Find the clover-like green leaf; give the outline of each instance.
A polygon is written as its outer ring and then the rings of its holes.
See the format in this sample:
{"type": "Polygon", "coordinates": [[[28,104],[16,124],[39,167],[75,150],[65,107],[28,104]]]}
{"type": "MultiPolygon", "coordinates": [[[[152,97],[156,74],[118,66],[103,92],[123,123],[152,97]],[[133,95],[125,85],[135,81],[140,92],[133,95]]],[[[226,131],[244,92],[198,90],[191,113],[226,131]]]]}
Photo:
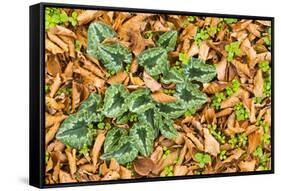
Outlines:
{"type": "Polygon", "coordinates": [[[184,73],[185,73],[187,78],[191,81],[195,80],[203,83],[206,83],[212,80],[216,75],[216,69],[214,65],[204,63],[202,60],[192,57],[190,59],[189,57],[188,63],[183,65],[184,69],[184,73]]]}
{"type": "Polygon", "coordinates": [[[103,111],[104,115],[108,117],[115,118],[120,116],[127,111],[128,107],[127,108],[127,103],[125,102],[126,98],[129,94],[129,93],[124,86],[125,85],[119,84],[114,84],[107,88],[106,92],[105,93],[104,104],[103,111]]]}
{"type": "Polygon", "coordinates": [[[173,120],[172,120],[168,118],[165,118],[161,121],[163,121],[160,125],[159,127],[161,134],[165,137],[170,139],[175,138],[179,135],[178,134],[177,131],[173,125],[173,120]]]}
{"type": "Polygon", "coordinates": [[[149,90],[147,89],[140,89],[133,92],[129,95],[127,99],[128,101],[127,103],[130,111],[136,113],[140,113],[144,112],[149,109],[153,108],[155,106],[153,102],[152,101],[149,90]]]}
{"type": "Polygon", "coordinates": [[[164,48],[160,47],[155,47],[157,48],[149,48],[143,51],[138,57],[138,61],[139,65],[144,67],[146,72],[151,75],[154,76],[159,74],[164,73],[168,71],[168,57],[167,52],[164,48]]]}
{"type": "Polygon", "coordinates": [[[140,122],[147,123],[153,127],[154,131],[154,138],[158,137],[159,133],[159,124],[160,124],[162,120],[161,116],[159,112],[156,108],[151,108],[153,109],[146,110],[146,111],[139,114],[138,117],[140,122]]]}
{"type": "Polygon", "coordinates": [[[177,101],[169,103],[162,103],[158,104],[159,111],[161,115],[167,118],[175,119],[181,116],[185,113],[187,107],[187,103],[183,100],[179,99],[177,101]]]}
{"type": "Polygon", "coordinates": [[[124,164],[132,161],[137,157],[138,151],[136,147],[135,146],[135,142],[132,136],[122,136],[119,141],[117,145],[112,150],[108,152],[103,154],[100,158],[103,160],[109,160],[113,158],[120,164],[124,164]]]}
{"type": "Polygon", "coordinates": [[[181,84],[177,84],[176,89],[176,93],[173,95],[180,99],[186,102],[186,110],[189,110],[198,109],[207,101],[207,97],[205,94],[201,92],[197,85],[190,82],[191,81],[186,80],[186,82],[181,84]]]}
{"type": "Polygon", "coordinates": [[[123,136],[127,135],[127,131],[125,129],[121,128],[113,127],[115,128],[113,128],[107,132],[104,144],[104,153],[107,153],[113,150],[114,150],[114,149],[117,145],[119,141],[123,136]]]}
{"type": "Polygon", "coordinates": [[[115,73],[119,71],[123,68],[123,64],[125,63],[128,64],[132,62],[132,55],[127,48],[123,45],[119,43],[116,43],[112,44],[101,44],[98,46],[98,50],[97,55],[98,55],[98,59],[100,59],[103,64],[110,72],[114,72],[115,73]]]}
{"type": "Polygon", "coordinates": [[[148,157],[151,153],[153,149],[154,133],[155,133],[153,127],[148,124],[138,122],[140,123],[135,123],[131,129],[130,130],[130,136],[134,139],[135,143],[135,145],[138,150],[143,156],[148,157]]]}
{"type": "Polygon", "coordinates": [[[98,21],[90,24],[88,30],[88,38],[87,53],[95,57],[97,57],[97,52],[99,44],[100,43],[106,38],[112,37],[116,37],[117,35],[115,31],[108,25],[102,22],[98,21]]]}
{"type": "Polygon", "coordinates": [[[74,115],[70,115],[67,119],[65,119],[58,130],[58,131],[56,135],[56,139],[57,139],[64,143],[64,144],[77,149],[81,149],[84,145],[89,146],[92,144],[93,139],[93,135],[91,131],[92,130],[88,128],[88,124],[84,118],[80,118],[80,116],[78,115],[72,114],[74,115]]]}
{"type": "Polygon", "coordinates": [[[101,96],[95,93],[91,93],[88,98],[84,101],[83,101],[78,110],[77,114],[87,122],[89,123],[92,122],[98,122],[102,120],[104,116],[103,115],[100,111],[101,107],[102,107],[101,102],[102,104],[101,97],[101,96]]]}
{"type": "Polygon", "coordinates": [[[184,83],[185,79],[184,75],[177,69],[173,67],[171,68],[170,68],[168,72],[163,75],[162,79],[161,77],[161,82],[165,84],[176,83],[184,83]]]}
{"type": "Polygon", "coordinates": [[[177,31],[174,30],[166,32],[159,36],[158,41],[157,39],[156,45],[164,48],[168,51],[173,51],[175,49],[177,38],[177,31]]]}

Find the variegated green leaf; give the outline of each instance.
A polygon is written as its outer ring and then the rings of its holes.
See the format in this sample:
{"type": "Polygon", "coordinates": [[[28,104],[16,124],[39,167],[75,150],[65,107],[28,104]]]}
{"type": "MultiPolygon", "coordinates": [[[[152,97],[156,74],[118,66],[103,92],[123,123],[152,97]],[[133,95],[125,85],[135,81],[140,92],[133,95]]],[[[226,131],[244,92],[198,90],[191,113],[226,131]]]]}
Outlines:
{"type": "Polygon", "coordinates": [[[125,63],[128,64],[132,62],[132,55],[127,48],[123,45],[119,43],[116,43],[112,44],[100,44],[98,47],[98,59],[100,59],[104,66],[111,72],[117,73],[119,71],[123,68],[123,64],[125,63]]]}
{"type": "Polygon", "coordinates": [[[144,112],[149,109],[153,108],[155,106],[153,102],[152,101],[149,90],[147,89],[140,89],[131,93],[128,97],[128,101],[127,103],[130,111],[136,113],[140,113],[144,112]]]}
{"type": "Polygon", "coordinates": [[[200,90],[196,84],[194,84],[187,80],[185,83],[177,84],[176,87],[176,93],[173,95],[180,99],[185,101],[186,103],[186,110],[188,110],[199,109],[207,100],[207,96],[203,93],[200,90]]]}
{"type": "Polygon", "coordinates": [[[114,149],[109,152],[103,154],[100,158],[103,160],[109,160],[113,158],[120,164],[124,164],[132,161],[137,157],[138,151],[136,147],[135,148],[135,143],[133,138],[129,136],[122,136],[117,145],[114,149]]]}
{"type": "Polygon", "coordinates": [[[129,94],[129,93],[124,86],[125,85],[119,84],[114,84],[107,88],[106,92],[105,93],[104,104],[103,111],[104,115],[111,118],[115,118],[120,116],[128,110],[128,107],[126,101],[125,103],[126,98],[129,94]]]}
{"type": "Polygon", "coordinates": [[[129,112],[126,112],[124,113],[120,116],[116,118],[116,124],[126,124],[129,120],[129,112]]]}
{"type": "Polygon", "coordinates": [[[91,131],[88,127],[88,123],[82,117],[81,119],[79,115],[72,114],[74,115],[70,115],[67,119],[65,119],[58,130],[57,134],[56,135],[56,139],[57,139],[64,143],[64,144],[77,149],[81,149],[84,145],[89,146],[92,144],[93,139],[93,135],[91,131]]]}
{"type": "Polygon", "coordinates": [[[170,68],[168,72],[163,75],[162,79],[161,77],[161,82],[165,84],[176,83],[184,83],[185,79],[185,76],[177,69],[173,67],[174,68],[170,68]]]}
{"type": "Polygon", "coordinates": [[[107,132],[104,144],[104,153],[107,153],[113,150],[117,146],[119,141],[123,136],[127,135],[127,131],[125,129],[121,128],[120,128],[114,127],[116,128],[113,128],[109,131],[107,132]]]}
{"type": "Polygon", "coordinates": [[[195,58],[191,57],[190,59],[189,57],[188,63],[183,65],[184,69],[184,72],[189,80],[192,81],[194,80],[197,81],[204,83],[206,83],[212,80],[216,75],[216,69],[214,65],[204,63],[202,60],[195,58]]]}
{"type": "Polygon", "coordinates": [[[173,125],[173,120],[166,118],[164,118],[162,123],[161,123],[159,127],[161,134],[165,137],[170,139],[175,138],[179,135],[178,134],[177,131],[173,125]]]}
{"type": "Polygon", "coordinates": [[[159,133],[159,124],[160,124],[162,119],[160,114],[158,110],[155,108],[151,108],[153,109],[150,109],[146,111],[139,114],[138,117],[140,122],[147,123],[153,127],[154,131],[154,138],[158,137],[159,133]]]}
{"type": "Polygon", "coordinates": [[[101,96],[95,93],[93,93],[89,95],[89,96],[81,105],[78,110],[77,113],[71,115],[66,119],[63,122],[58,130],[57,135],[56,133],[56,138],[61,141],[65,144],[78,149],[82,148],[84,145],[88,146],[92,144],[93,139],[93,135],[92,130],[87,126],[92,122],[97,122],[103,119],[103,115],[99,110],[101,107],[101,96]]]}
{"type": "Polygon", "coordinates": [[[101,96],[95,93],[91,93],[88,98],[84,101],[82,103],[80,106],[76,115],[79,115],[81,119],[82,117],[87,123],[94,122],[98,122],[102,120],[104,116],[103,115],[101,112],[102,105],[101,104],[101,96]]]}
{"type": "Polygon", "coordinates": [[[112,37],[116,37],[117,35],[115,31],[108,25],[102,22],[98,21],[90,24],[88,30],[88,38],[87,53],[95,57],[97,57],[97,51],[99,44],[100,43],[106,38],[112,37]]]}
{"type": "Polygon", "coordinates": [[[183,115],[186,111],[187,105],[185,101],[180,99],[179,98],[176,102],[166,103],[162,103],[158,104],[158,106],[160,114],[167,118],[170,118],[175,119],[183,115]]]}
{"type": "Polygon", "coordinates": [[[143,156],[148,157],[151,153],[153,149],[154,133],[155,133],[153,128],[149,124],[143,123],[135,123],[131,129],[130,130],[130,136],[134,139],[136,147],[143,156]]]}
{"type": "Polygon", "coordinates": [[[151,75],[154,76],[165,72],[168,71],[168,57],[167,52],[164,48],[160,47],[155,47],[157,48],[149,48],[142,52],[138,57],[138,61],[139,65],[144,67],[146,72],[151,75]]]}
{"type": "Polygon", "coordinates": [[[159,36],[159,38],[156,43],[156,45],[164,48],[168,51],[173,51],[175,48],[177,40],[177,31],[170,31],[166,32],[159,36]]]}

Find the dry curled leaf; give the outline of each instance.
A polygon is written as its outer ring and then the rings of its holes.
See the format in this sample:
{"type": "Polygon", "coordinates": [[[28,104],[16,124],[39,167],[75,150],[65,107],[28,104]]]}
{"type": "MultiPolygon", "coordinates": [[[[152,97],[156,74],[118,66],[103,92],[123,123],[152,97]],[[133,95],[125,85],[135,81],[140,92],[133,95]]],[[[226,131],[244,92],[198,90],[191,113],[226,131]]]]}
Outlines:
{"type": "Polygon", "coordinates": [[[153,92],[157,91],[161,89],[161,84],[157,82],[157,81],[144,71],[143,74],[143,79],[146,87],[147,87],[153,92]]]}
{"type": "Polygon", "coordinates": [[[168,95],[162,92],[155,92],[151,94],[153,100],[159,103],[169,103],[174,102],[178,99],[176,97],[168,95]]]}
{"type": "Polygon", "coordinates": [[[99,133],[101,134],[98,134],[96,138],[95,143],[91,152],[93,164],[95,166],[97,165],[99,154],[100,156],[101,152],[100,154],[101,148],[105,139],[105,134],[103,133],[99,133]]]}
{"type": "Polygon", "coordinates": [[[204,142],[205,152],[209,153],[214,156],[218,156],[217,155],[220,151],[220,145],[217,141],[210,133],[208,129],[204,128],[203,130],[204,136],[204,140],[205,138],[204,142]]]}
{"type": "Polygon", "coordinates": [[[133,166],[136,173],[142,176],[146,176],[152,171],[155,166],[154,162],[151,159],[147,158],[141,158],[139,159],[138,159],[134,161],[133,162],[133,166]]]}
{"type": "Polygon", "coordinates": [[[116,75],[115,75],[108,79],[107,82],[108,83],[112,85],[113,84],[120,84],[124,82],[124,81],[128,76],[127,72],[123,71],[118,72],[116,75]]]}

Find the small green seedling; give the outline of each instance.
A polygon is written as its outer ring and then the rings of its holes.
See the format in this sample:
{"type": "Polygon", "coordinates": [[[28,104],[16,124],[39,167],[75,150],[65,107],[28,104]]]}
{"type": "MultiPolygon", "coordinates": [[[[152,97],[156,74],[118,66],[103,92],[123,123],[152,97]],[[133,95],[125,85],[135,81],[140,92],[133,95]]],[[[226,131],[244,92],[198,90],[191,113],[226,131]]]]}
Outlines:
{"type": "Polygon", "coordinates": [[[210,162],[211,162],[211,158],[209,154],[201,153],[196,153],[194,157],[195,161],[199,163],[199,167],[201,168],[205,167],[206,164],[210,162]]]}

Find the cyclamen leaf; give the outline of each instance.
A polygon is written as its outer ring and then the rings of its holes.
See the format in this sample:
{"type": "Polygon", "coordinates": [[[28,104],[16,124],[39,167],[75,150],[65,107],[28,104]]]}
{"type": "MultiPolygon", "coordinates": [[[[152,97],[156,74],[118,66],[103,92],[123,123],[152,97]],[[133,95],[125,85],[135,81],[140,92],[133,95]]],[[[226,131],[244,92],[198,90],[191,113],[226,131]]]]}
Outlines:
{"type": "Polygon", "coordinates": [[[188,63],[183,65],[184,69],[184,73],[185,73],[187,78],[191,81],[195,80],[203,83],[206,83],[212,80],[216,75],[216,69],[214,65],[207,64],[202,61],[202,60],[195,58],[191,57],[188,61],[188,63]]]}
{"type": "Polygon", "coordinates": [[[166,32],[159,36],[159,38],[156,43],[156,45],[164,48],[168,51],[173,51],[175,49],[177,38],[177,31],[173,31],[175,30],[166,32]]]}
{"type": "Polygon", "coordinates": [[[109,71],[117,73],[119,71],[123,68],[123,64],[125,63],[128,64],[132,62],[132,55],[127,48],[123,45],[119,43],[114,43],[116,44],[100,44],[98,47],[98,57],[109,71]]]}
{"type": "Polygon", "coordinates": [[[116,118],[116,124],[124,124],[128,122],[129,118],[129,112],[126,112],[124,113],[120,116],[116,118]]]}
{"type": "Polygon", "coordinates": [[[87,127],[88,123],[82,118],[81,118],[77,115],[73,114],[68,117],[68,118],[64,120],[59,129],[56,135],[56,139],[57,139],[64,143],[64,144],[77,149],[81,149],[84,145],[89,146],[91,145],[93,140],[93,136],[90,129],[88,128],[87,127]]]}
{"type": "Polygon", "coordinates": [[[172,120],[165,118],[164,118],[162,123],[161,123],[159,127],[161,134],[165,137],[170,139],[175,138],[178,136],[177,130],[174,128],[173,124],[173,120],[172,120]]]}
{"type": "Polygon", "coordinates": [[[81,149],[84,145],[89,146],[92,144],[93,139],[93,135],[91,129],[87,126],[92,122],[97,122],[103,119],[103,115],[97,110],[99,109],[101,102],[101,96],[95,93],[92,93],[81,105],[77,113],[71,115],[66,119],[63,122],[58,130],[57,135],[56,133],[56,138],[61,141],[65,144],[70,146],[74,148],[81,149]]]}
{"type": "Polygon", "coordinates": [[[107,133],[104,144],[104,153],[110,152],[110,151],[114,150],[114,149],[117,145],[119,141],[123,136],[127,135],[127,131],[125,129],[121,128],[116,128],[116,127],[114,128],[107,132],[107,133]]]}
{"type": "Polygon", "coordinates": [[[127,103],[130,111],[136,113],[140,113],[144,112],[149,109],[153,108],[155,106],[151,99],[149,90],[147,89],[140,89],[131,93],[128,98],[128,102],[127,103]]]}
{"type": "Polygon", "coordinates": [[[143,112],[138,115],[138,118],[140,122],[147,123],[153,127],[154,131],[154,138],[158,137],[159,133],[159,125],[162,121],[162,120],[161,116],[159,112],[156,108],[153,108],[148,110],[144,112],[143,112]]]}
{"type": "Polygon", "coordinates": [[[129,94],[129,93],[124,86],[125,85],[119,84],[116,84],[109,86],[105,93],[104,104],[103,112],[105,116],[112,118],[115,118],[120,116],[127,111],[128,107],[127,108],[127,103],[125,102],[126,98],[129,94]]]}
{"type": "Polygon", "coordinates": [[[154,132],[153,128],[149,125],[145,123],[135,123],[131,129],[130,130],[130,136],[134,139],[136,147],[143,156],[147,157],[152,153],[153,147],[154,136],[154,132]]]}
{"type": "Polygon", "coordinates": [[[98,21],[90,24],[88,30],[88,38],[87,53],[95,57],[97,57],[97,52],[99,44],[100,43],[106,38],[112,37],[116,37],[117,35],[115,31],[108,25],[102,22],[98,21]]]}
{"type": "Polygon", "coordinates": [[[152,76],[158,75],[159,74],[164,73],[168,71],[168,57],[167,52],[164,48],[160,47],[155,47],[157,48],[149,48],[142,52],[138,57],[138,64],[144,67],[146,72],[152,76]]]}
{"type": "Polygon", "coordinates": [[[80,115],[80,117],[85,119],[85,121],[89,123],[92,122],[98,122],[102,120],[104,116],[103,115],[99,110],[101,109],[101,96],[95,93],[91,93],[87,99],[81,104],[77,113],[75,114],[80,115]]]}
{"type": "Polygon", "coordinates": [[[187,106],[186,102],[183,100],[179,99],[175,102],[169,103],[162,103],[158,104],[159,111],[161,115],[167,118],[175,119],[181,116],[185,113],[187,106]]]}
{"type": "Polygon", "coordinates": [[[188,110],[199,109],[207,100],[207,96],[199,90],[198,86],[195,84],[194,84],[187,80],[186,82],[181,84],[177,84],[176,89],[176,93],[173,95],[180,99],[186,102],[186,110],[188,110]]]}
{"type": "Polygon", "coordinates": [[[120,164],[124,164],[132,161],[137,157],[138,151],[136,147],[134,146],[135,144],[134,140],[132,137],[128,136],[122,136],[118,143],[118,145],[113,149],[109,152],[103,154],[100,158],[103,160],[109,160],[113,158],[120,164]]]}
{"type": "Polygon", "coordinates": [[[161,78],[161,82],[165,84],[176,83],[184,83],[185,79],[183,73],[182,73],[177,69],[173,67],[174,68],[170,68],[168,72],[161,78]]]}

